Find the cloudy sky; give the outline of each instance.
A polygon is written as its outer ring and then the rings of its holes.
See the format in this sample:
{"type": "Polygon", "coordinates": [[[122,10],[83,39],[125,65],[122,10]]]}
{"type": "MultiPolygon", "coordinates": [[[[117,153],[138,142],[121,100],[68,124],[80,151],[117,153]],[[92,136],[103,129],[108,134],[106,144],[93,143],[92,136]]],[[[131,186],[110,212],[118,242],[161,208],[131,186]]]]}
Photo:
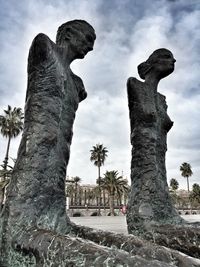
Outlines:
{"type": "MultiPolygon", "coordinates": [[[[75,120],[73,142],[71,148],[71,156],[67,174],[71,176],[80,176],[83,183],[95,183],[97,175],[97,169],[90,161],[90,150],[94,144],[101,143],[108,148],[109,153],[102,171],[102,175],[107,170],[117,170],[126,177],[130,177],[131,148],[129,138],[130,132],[126,88],[126,79],[131,76],[138,78],[137,65],[145,60],[157,48],[165,47],[172,51],[177,61],[174,73],[160,82],[158,91],[166,96],[168,105],[168,112],[174,124],[168,136],[168,150],[166,160],[168,180],[175,177],[179,182],[181,188],[186,188],[186,180],[180,176],[179,166],[184,162],[190,162],[194,175],[190,178],[191,183],[200,182],[200,75],[200,1],[196,0],[141,0],[56,0],[19,0],[0,0],[0,92],[0,114],[9,105],[24,108],[27,75],[26,74],[28,50],[34,37],[40,32],[46,33],[54,42],[58,26],[69,20],[76,19],[83,19],[89,22],[96,30],[97,38],[94,49],[84,60],[78,60],[72,64],[72,70],[83,79],[88,95],[87,99],[80,104],[75,120]]],[[[0,163],[4,158],[7,144],[4,138],[0,136],[0,163]]],[[[15,157],[20,140],[18,137],[16,140],[12,140],[10,156],[15,157]]]]}

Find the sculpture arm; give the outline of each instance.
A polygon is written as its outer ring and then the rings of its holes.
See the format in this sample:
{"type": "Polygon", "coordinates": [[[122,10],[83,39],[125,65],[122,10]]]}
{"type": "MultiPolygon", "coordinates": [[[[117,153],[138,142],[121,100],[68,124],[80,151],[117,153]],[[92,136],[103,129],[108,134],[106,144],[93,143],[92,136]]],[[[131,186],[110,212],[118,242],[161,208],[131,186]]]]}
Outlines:
{"type": "Polygon", "coordinates": [[[127,80],[127,89],[128,101],[129,107],[130,109],[133,105],[136,99],[136,90],[135,86],[136,88],[135,83],[138,81],[136,80],[138,79],[131,77],[127,80]]]}
{"type": "Polygon", "coordinates": [[[128,98],[129,114],[130,119],[131,133],[132,133],[135,126],[135,109],[136,107],[135,102],[137,98],[136,95],[137,95],[136,91],[137,89],[135,84],[137,81],[137,79],[132,77],[130,77],[127,81],[127,92],[128,98]]]}
{"type": "Polygon", "coordinates": [[[155,104],[153,99],[154,97],[151,91],[144,83],[132,77],[128,79],[127,84],[128,101],[129,109],[129,113],[131,124],[131,131],[133,130],[136,125],[145,125],[145,127],[151,127],[154,122],[155,124],[156,118],[156,109],[155,104]]]}
{"type": "Polygon", "coordinates": [[[32,43],[29,51],[28,62],[28,73],[30,73],[36,69],[37,69],[39,65],[43,65],[48,58],[48,57],[51,53],[52,47],[53,42],[44,34],[43,33],[39,33],[34,39],[32,43]]]}
{"type": "Polygon", "coordinates": [[[29,51],[28,60],[28,69],[27,67],[28,75],[28,83],[26,97],[26,102],[30,93],[31,89],[29,88],[33,88],[33,84],[34,82],[34,85],[36,80],[43,75],[44,71],[47,67],[49,65],[54,61],[53,56],[54,43],[44,34],[43,33],[39,33],[33,40],[29,51]]]}

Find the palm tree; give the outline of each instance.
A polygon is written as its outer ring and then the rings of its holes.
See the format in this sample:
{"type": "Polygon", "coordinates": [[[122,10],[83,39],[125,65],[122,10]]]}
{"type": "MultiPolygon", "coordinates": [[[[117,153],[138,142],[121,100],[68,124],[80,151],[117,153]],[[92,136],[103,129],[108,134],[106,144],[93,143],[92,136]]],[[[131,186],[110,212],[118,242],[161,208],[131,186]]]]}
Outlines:
{"type": "Polygon", "coordinates": [[[93,203],[97,194],[96,193],[95,188],[91,189],[90,188],[87,192],[88,206],[95,204],[93,203]]]}
{"type": "Polygon", "coordinates": [[[73,202],[74,188],[73,184],[69,184],[69,186],[67,183],[66,188],[66,197],[69,197],[70,201],[70,205],[73,206],[73,203],[75,202],[73,202]]]}
{"type": "Polygon", "coordinates": [[[78,201],[77,201],[79,206],[82,206],[82,201],[84,196],[84,192],[82,187],[80,186],[79,185],[78,194],[78,201]]]}
{"type": "MultiPolygon", "coordinates": [[[[10,105],[8,105],[8,109],[4,111],[5,115],[0,115],[0,126],[1,134],[8,139],[7,147],[4,161],[3,162],[3,166],[4,174],[1,178],[1,183],[2,181],[4,185],[8,183],[5,183],[8,177],[7,167],[8,165],[9,151],[10,147],[11,139],[16,137],[19,135],[23,128],[23,114],[21,108],[14,107],[13,111],[10,105]]],[[[1,212],[3,202],[5,195],[5,186],[4,186],[0,188],[0,210],[1,212]]]]}
{"type": "Polygon", "coordinates": [[[114,171],[106,171],[105,175],[104,173],[104,179],[103,177],[101,187],[105,189],[108,193],[110,197],[110,204],[109,202],[110,208],[110,213],[113,217],[115,215],[114,212],[114,199],[115,195],[120,195],[124,192],[128,191],[128,187],[127,180],[122,177],[123,176],[118,176],[118,171],[114,171]]]}
{"type": "Polygon", "coordinates": [[[181,174],[182,176],[187,178],[187,187],[188,193],[189,191],[189,179],[188,179],[191,175],[192,176],[193,173],[191,169],[191,165],[188,163],[184,162],[180,167],[181,174]]]}
{"type": "Polygon", "coordinates": [[[95,206],[98,206],[98,215],[100,215],[100,212],[99,207],[100,209],[99,205],[100,201],[99,200],[99,192],[101,192],[98,184],[97,186],[95,186],[92,190],[93,195],[94,193],[94,199],[95,201],[94,202],[95,206]]]}
{"type": "Polygon", "coordinates": [[[11,139],[16,137],[19,135],[23,128],[23,115],[22,110],[23,109],[14,107],[13,111],[10,105],[8,105],[8,109],[6,110],[4,110],[5,115],[4,116],[0,115],[0,123],[1,133],[4,137],[8,138],[8,142],[6,152],[4,163],[4,167],[5,171],[7,169],[8,159],[9,152],[11,139]]]}
{"type": "Polygon", "coordinates": [[[179,185],[178,181],[174,178],[173,177],[170,181],[170,186],[173,191],[176,192],[177,188],[178,190],[179,185]]]}
{"type": "Polygon", "coordinates": [[[97,145],[92,147],[94,148],[90,150],[91,154],[90,160],[94,162],[94,165],[98,167],[98,178],[99,180],[101,176],[100,175],[100,169],[103,164],[104,166],[104,162],[107,156],[107,153],[108,151],[106,147],[103,147],[103,144],[95,144],[97,145]]]}
{"type": "Polygon", "coordinates": [[[170,194],[172,198],[172,200],[175,206],[178,202],[178,197],[176,193],[177,188],[178,190],[179,185],[178,181],[174,178],[173,177],[170,181],[170,194]]]}
{"type": "Polygon", "coordinates": [[[194,205],[195,201],[198,206],[200,203],[200,185],[196,183],[194,185],[193,183],[192,192],[191,192],[189,197],[191,202],[192,203],[193,203],[194,205]]]}
{"type": "Polygon", "coordinates": [[[99,187],[99,201],[98,205],[99,209],[99,216],[100,214],[100,210],[101,192],[100,186],[101,184],[101,180],[100,169],[103,164],[104,166],[104,162],[107,156],[107,152],[108,152],[107,148],[102,145],[104,144],[95,144],[97,145],[92,147],[94,148],[90,150],[91,153],[90,160],[95,163],[93,164],[98,167],[98,177],[97,179],[99,187]]]}
{"type": "Polygon", "coordinates": [[[79,204],[78,203],[77,201],[78,187],[78,183],[82,182],[81,181],[81,178],[77,176],[73,178],[75,185],[75,205],[79,204]]]}
{"type": "Polygon", "coordinates": [[[86,208],[87,204],[87,191],[84,187],[83,191],[84,193],[84,204],[83,204],[86,208]]]}

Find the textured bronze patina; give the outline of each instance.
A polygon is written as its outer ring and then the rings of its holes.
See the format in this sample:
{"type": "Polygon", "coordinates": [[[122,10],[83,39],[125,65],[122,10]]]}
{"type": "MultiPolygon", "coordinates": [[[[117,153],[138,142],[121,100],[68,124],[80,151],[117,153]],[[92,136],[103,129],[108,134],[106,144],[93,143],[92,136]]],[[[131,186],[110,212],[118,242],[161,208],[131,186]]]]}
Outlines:
{"type": "Polygon", "coordinates": [[[138,234],[151,230],[151,225],[156,223],[167,224],[173,223],[178,224],[183,221],[173,206],[169,193],[166,175],[165,156],[167,149],[167,134],[173,124],[167,113],[167,106],[164,95],[160,94],[157,90],[159,81],[173,72],[175,60],[172,53],[168,50],[163,48],[153,52],[146,62],[141,63],[138,67],[138,71],[141,78],[145,80],[144,82],[140,81],[135,78],[129,78],[127,84],[131,132],[132,155],[131,166],[131,190],[128,207],[127,221],[129,233],[134,233],[138,234]]]}

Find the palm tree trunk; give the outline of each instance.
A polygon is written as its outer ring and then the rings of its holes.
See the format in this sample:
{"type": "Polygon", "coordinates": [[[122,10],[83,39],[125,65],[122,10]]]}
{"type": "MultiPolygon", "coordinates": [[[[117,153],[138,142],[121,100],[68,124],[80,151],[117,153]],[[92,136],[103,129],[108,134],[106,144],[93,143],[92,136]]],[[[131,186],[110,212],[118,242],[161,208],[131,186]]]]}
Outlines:
{"type": "Polygon", "coordinates": [[[4,170],[8,169],[7,168],[8,160],[10,145],[11,139],[11,136],[9,136],[8,141],[6,153],[4,161],[4,170]]]}
{"type": "MultiPolygon", "coordinates": [[[[188,198],[190,209],[190,214],[192,214],[192,201],[191,201],[188,193],[188,198]]],[[[190,177],[186,176],[187,180],[187,188],[189,194],[189,178],[190,177]]]]}
{"type": "Polygon", "coordinates": [[[88,189],[87,194],[88,194],[87,199],[88,197],[88,206],[92,205],[91,204],[91,198],[90,193],[90,189],[88,189]]]}
{"type": "Polygon", "coordinates": [[[75,205],[77,205],[77,183],[75,183],[75,205]]]}
{"type": "Polygon", "coordinates": [[[124,205],[128,204],[127,203],[127,197],[128,199],[127,195],[127,192],[124,192],[124,205]]]}
{"type": "Polygon", "coordinates": [[[101,199],[101,195],[100,182],[100,166],[98,166],[98,178],[99,190],[99,194],[98,207],[98,214],[100,217],[101,213],[100,209],[101,199]]]}
{"type": "Polygon", "coordinates": [[[78,190],[78,201],[77,201],[79,206],[83,205],[82,204],[82,193],[79,187],[78,190]]]}
{"type": "MultiPolygon", "coordinates": [[[[4,161],[3,169],[5,170],[7,169],[8,161],[9,150],[10,148],[11,136],[9,136],[8,141],[6,153],[4,161]]],[[[0,190],[0,213],[3,207],[3,204],[5,196],[5,186],[1,189],[0,190]]],[[[5,181],[6,179],[6,172],[3,176],[3,180],[1,181],[5,181]]]]}
{"type": "Polygon", "coordinates": [[[110,196],[110,212],[111,216],[115,216],[114,209],[114,196],[112,193],[110,196]]]}
{"type": "Polygon", "coordinates": [[[117,198],[117,206],[119,206],[120,205],[118,196],[117,198]]]}
{"type": "Polygon", "coordinates": [[[187,177],[187,187],[189,193],[189,179],[187,175],[186,179],[187,177]]]}
{"type": "Polygon", "coordinates": [[[99,200],[98,196],[96,196],[96,204],[98,207],[99,200]]]}
{"type": "Polygon", "coordinates": [[[105,211],[105,206],[106,198],[105,193],[105,189],[103,189],[103,203],[104,209],[105,211]]]}
{"type": "Polygon", "coordinates": [[[86,206],[87,202],[87,193],[85,188],[84,193],[84,206],[86,206]]]}

